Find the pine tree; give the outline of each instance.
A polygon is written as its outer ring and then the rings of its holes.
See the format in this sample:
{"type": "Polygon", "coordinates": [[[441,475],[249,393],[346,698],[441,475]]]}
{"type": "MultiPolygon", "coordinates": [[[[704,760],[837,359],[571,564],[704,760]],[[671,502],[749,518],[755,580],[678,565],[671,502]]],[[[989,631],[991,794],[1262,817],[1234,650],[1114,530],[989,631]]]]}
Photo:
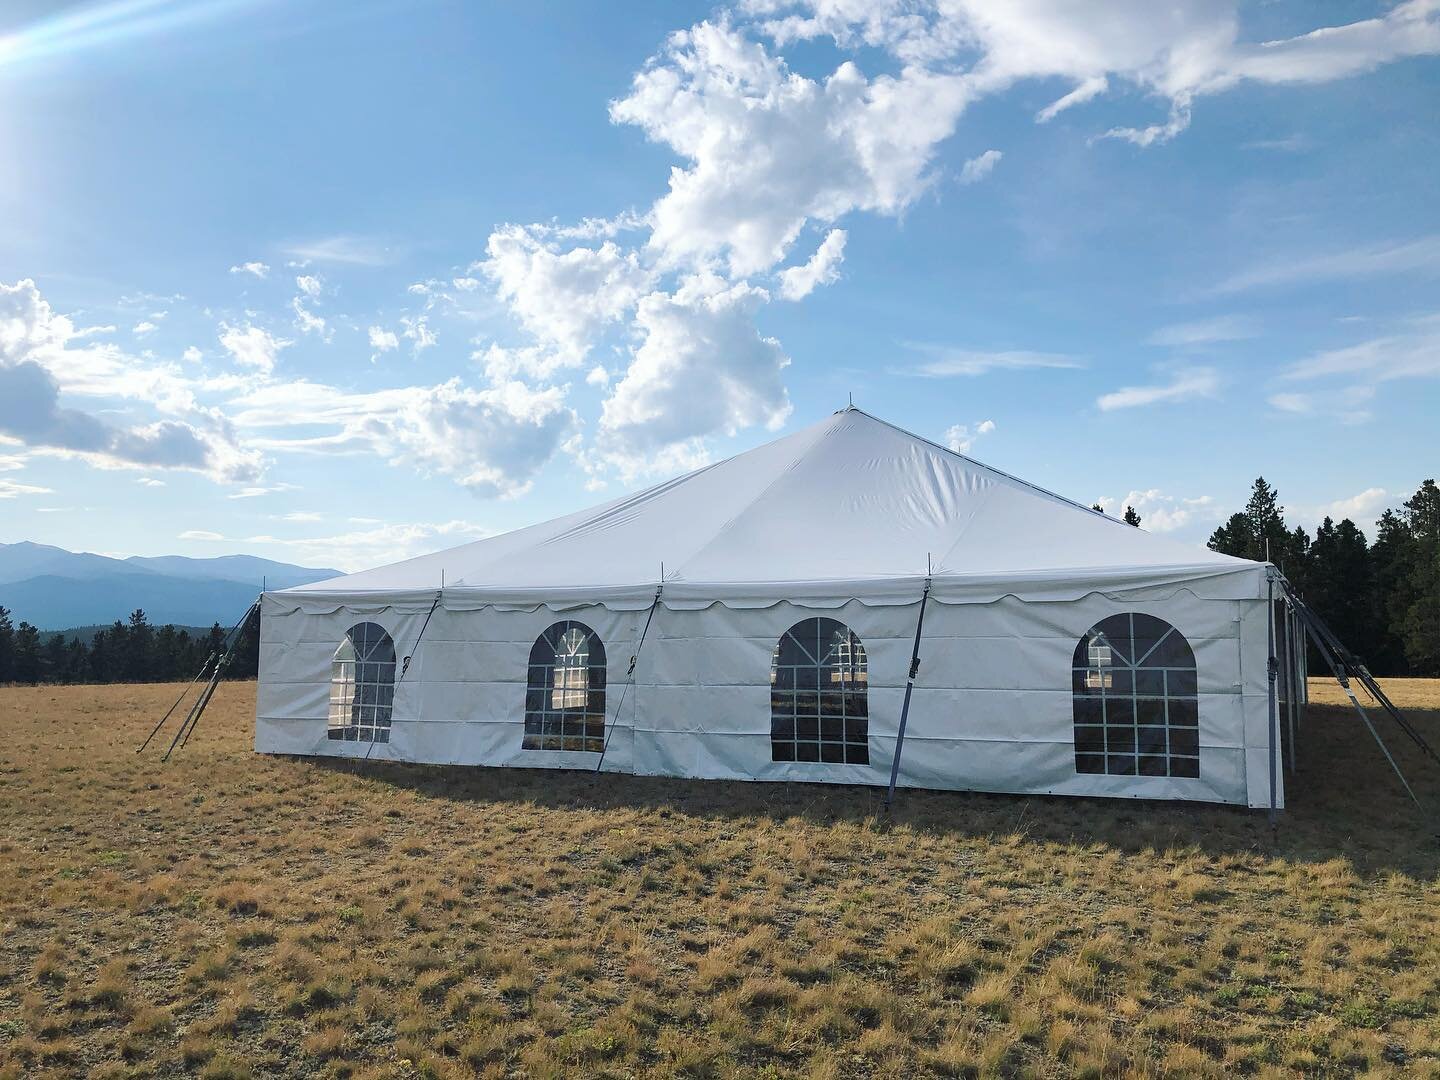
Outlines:
{"type": "Polygon", "coordinates": [[[122,677],[126,682],[145,682],[153,680],[153,631],[143,610],[137,609],[130,614],[128,625],[124,629],[125,648],[123,652],[122,677]]]}
{"type": "Polygon", "coordinates": [[[15,645],[14,628],[10,618],[10,612],[0,605],[0,685],[14,681],[14,661],[15,645]]]}
{"type": "Polygon", "coordinates": [[[1406,501],[1401,516],[1408,534],[1400,565],[1401,575],[1396,582],[1389,613],[1413,673],[1422,676],[1440,675],[1440,487],[1431,479],[1425,481],[1414,497],[1406,501]]]}
{"type": "Polygon", "coordinates": [[[1224,525],[1217,528],[1208,541],[1208,547],[1220,553],[1248,559],[1255,545],[1250,519],[1243,513],[1235,513],[1224,525]]]}
{"type": "Polygon", "coordinates": [[[1310,553],[1306,599],[1346,647],[1367,659],[1373,656],[1378,636],[1375,617],[1373,567],[1365,536],[1351,520],[1345,519],[1337,525],[1327,516],[1318,529],[1310,553]]]}
{"type": "Polygon", "coordinates": [[[1123,519],[1125,523],[1135,527],[1139,527],[1142,519],[1133,506],[1127,505],[1124,512],[1123,519]]]}
{"type": "Polygon", "coordinates": [[[14,678],[16,682],[34,685],[39,682],[41,673],[41,649],[38,629],[29,623],[22,621],[16,631],[15,640],[14,678]]]}

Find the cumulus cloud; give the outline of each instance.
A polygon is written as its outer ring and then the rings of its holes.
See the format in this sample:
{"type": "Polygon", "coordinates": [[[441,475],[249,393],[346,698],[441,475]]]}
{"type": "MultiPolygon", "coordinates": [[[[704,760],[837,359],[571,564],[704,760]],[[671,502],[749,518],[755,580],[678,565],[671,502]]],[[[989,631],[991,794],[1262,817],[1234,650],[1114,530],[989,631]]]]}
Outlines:
{"type": "Polygon", "coordinates": [[[958,453],[968,453],[979,438],[994,431],[996,426],[993,420],[984,420],[975,425],[973,429],[968,425],[954,425],[948,428],[945,434],[946,445],[952,450],[958,453]]]}
{"type": "Polygon", "coordinates": [[[259,454],[238,444],[229,425],[216,414],[199,414],[202,424],[170,419],[127,427],[114,425],[93,414],[61,403],[62,390],[108,396],[138,396],[146,388],[170,390],[169,405],[194,404],[187,393],[169,385],[174,375],[139,371],[134,379],[123,370],[127,358],[111,345],[71,347],[73,324],[53,311],[30,280],[8,286],[0,283],[0,434],[48,452],[78,455],[102,467],[136,466],[187,469],[229,481],[255,476],[262,466],[259,454]],[[64,385],[56,372],[68,373],[64,385]]]}
{"type": "Polygon", "coordinates": [[[305,307],[300,296],[296,296],[292,300],[291,306],[295,316],[295,325],[302,333],[315,334],[328,343],[333,336],[333,332],[328,329],[328,324],[324,318],[317,315],[305,307]]]}
{"type": "Polygon", "coordinates": [[[249,323],[242,327],[221,323],[218,342],[238,363],[267,375],[273,371],[280,351],[294,342],[277,338],[264,329],[249,323]]]}
{"type": "Polygon", "coordinates": [[[712,434],[730,434],[756,424],[775,429],[792,409],[780,373],[789,362],[778,341],[760,335],[754,324],[755,310],[769,298],[764,291],[744,283],[728,284],[713,274],[688,277],[674,293],[654,292],[639,303],[635,324],[643,339],[630,365],[603,406],[600,428],[607,454],[627,474],[643,471],[647,460],[658,469],[702,456],[699,439],[712,434]]]}
{"type": "Polygon", "coordinates": [[[1161,18],[1146,0],[1122,0],[1104,7],[1040,0],[1012,3],[965,0],[742,0],[742,9],[761,19],[761,28],[779,42],[828,36],[844,47],[866,45],[887,50],[910,66],[964,64],[968,92],[977,95],[997,92],[1021,80],[1060,79],[1072,88],[1036,116],[1040,122],[1094,99],[1118,84],[1139,89],[1166,104],[1166,119],[1153,123],[1111,128],[1104,134],[1149,146],[1175,137],[1187,127],[1195,101],[1246,80],[1274,84],[1321,83],[1357,74],[1404,57],[1440,53],[1440,21],[1434,0],[1409,0],[1376,17],[1273,41],[1243,41],[1236,3],[1211,0],[1185,0],[1167,5],[1161,18]]]}
{"type": "Polygon", "coordinates": [[[320,277],[312,275],[298,275],[295,279],[296,287],[306,296],[313,298],[319,297],[323,288],[323,282],[320,277]]]}
{"type": "Polygon", "coordinates": [[[809,295],[818,286],[831,284],[838,280],[840,265],[843,261],[847,235],[843,229],[833,229],[826,236],[810,259],[804,264],[782,270],[779,275],[781,295],[787,300],[798,301],[809,295]]]}
{"type": "Polygon", "coordinates": [[[1123,387],[1115,391],[1101,395],[1097,400],[1097,406],[1103,411],[1107,411],[1216,396],[1220,387],[1220,377],[1214,369],[1203,367],[1176,370],[1169,381],[1155,384],[1123,387]]]}
{"type": "Polygon", "coordinates": [[[1142,527],[1153,532],[1170,532],[1223,520],[1224,513],[1212,496],[1185,497],[1168,494],[1158,489],[1131,490],[1124,498],[1103,497],[1096,500],[1105,512],[1118,515],[1128,506],[1133,506],[1142,519],[1142,527]]]}
{"type": "Polygon", "coordinates": [[[372,361],[378,358],[379,354],[399,349],[399,338],[395,332],[379,326],[369,326],[368,331],[368,337],[369,345],[372,350],[372,361]]]}
{"type": "Polygon", "coordinates": [[[398,465],[405,465],[454,478],[478,495],[512,497],[523,493],[575,424],[575,415],[564,403],[564,390],[555,388],[537,390],[515,381],[479,390],[464,386],[458,378],[436,386],[399,388],[359,393],[306,381],[267,384],[232,401],[237,427],[249,431],[281,429],[254,442],[265,449],[335,453],[375,453],[398,465]]]}
{"type": "Polygon", "coordinates": [[[411,351],[413,355],[419,355],[423,350],[435,346],[438,341],[437,335],[430,329],[427,316],[422,315],[417,316],[402,316],[400,320],[403,328],[401,332],[402,337],[412,342],[411,351]]]}
{"type": "Polygon", "coordinates": [[[817,82],[790,71],[784,61],[726,22],[705,22],[672,35],[660,56],[635,77],[629,95],[611,104],[614,121],[634,125],[690,163],[672,170],[668,192],[652,206],[649,245],[665,265],[695,265],[714,255],[723,255],[736,278],[769,269],[782,259],[808,219],[828,223],[855,209],[896,215],[933,181],[929,169],[937,144],[948,136],[971,95],[963,76],[914,68],[869,80],[852,61],[843,63],[828,77],[817,82]]]}
{"type": "Polygon", "coordinates": [[[229,274],[247,274],[260,279],[266,278],[270,270],[268,265],[259,261],[250,261],[238,265],[234,265],[229,268],[229,274]]]}
{"type": "Polygon", "coordinates": [[[990,149],[976,157],[966,161],[962,168],[959,179],[961,184],[973,184],[985,178],[992,172],[1003,156],[1001,151],[994,149],[990,149]]]}
{"type": "Polygon", "coordinates": [[[565,246],[553,240],[554,230],[541,226],[505,225],[491,233],[487,243],[487,259],[471,268],[484,273],[495,285],[497,294],[524,328],[540,342],[560,349],[580,363],[599,331],[622,318],[649,288],[653,277],[633,252],[624,252],[609,239],[597,247],[565,246]]]}

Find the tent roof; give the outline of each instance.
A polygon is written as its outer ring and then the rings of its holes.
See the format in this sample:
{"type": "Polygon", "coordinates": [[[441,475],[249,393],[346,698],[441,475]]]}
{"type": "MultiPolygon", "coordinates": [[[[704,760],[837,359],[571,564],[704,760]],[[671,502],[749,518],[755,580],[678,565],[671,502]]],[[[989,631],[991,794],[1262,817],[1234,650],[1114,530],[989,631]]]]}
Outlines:
{"type": "Polygon", "coordinates": [[[273,594],[309,607],[323,601],[431,600],[444,581],[447,609],[467,595],[479,602],[526,604],[600,602],[628,608],[651,603],[664,566],[665,604],[758,606],[784,599],[912,603],[929,572],[937,599],[983,600],[1010,593],[1038,599],[1184,583],[1227,581],[1224,594],[1256,595],[1251,577],[1263,566],[1157,536],[1010,476],[850,407],[794,434],[604,505],[434,554],[273,594]]]}

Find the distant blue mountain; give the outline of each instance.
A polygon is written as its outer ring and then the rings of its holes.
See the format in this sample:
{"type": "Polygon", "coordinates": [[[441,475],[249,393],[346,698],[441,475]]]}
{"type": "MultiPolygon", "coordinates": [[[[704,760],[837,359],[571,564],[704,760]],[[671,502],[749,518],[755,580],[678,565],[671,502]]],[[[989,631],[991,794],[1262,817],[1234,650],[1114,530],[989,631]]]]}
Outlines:
{"type": "Polygon", "coordinates": [[[12,544],[0,544],[0,605],[10,610],[13,622],[27,621],[45,630],[125,620],[136,607],[144,610],[152,624],[208,625],[217,621],[230,625],[240,616],[264,584],[274,590],[339,576],[339,570],[308,568],[242,555],[198,559],[176,556],[113,558],[27,542],[12,544]]]}

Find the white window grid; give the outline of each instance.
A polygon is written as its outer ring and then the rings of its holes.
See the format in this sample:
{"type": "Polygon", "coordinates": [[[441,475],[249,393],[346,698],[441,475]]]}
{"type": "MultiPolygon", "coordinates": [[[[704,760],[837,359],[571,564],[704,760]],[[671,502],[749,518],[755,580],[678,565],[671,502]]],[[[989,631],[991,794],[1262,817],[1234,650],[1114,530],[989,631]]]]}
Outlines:
{"type": "Polygon", "coordinates": [[[800,621],[783,635],[772,653],[771,681],[772,729],[772,760],[842,764],[868,764],[868,660],[861,640],[847,626],[832,619],[817,618],[800,621]]]}
{"type": "Polygon", "coordinates": [[[366,622],[352,627],[334,654],[329,699],[328,738],[341,741],[388,742],[392,718],[395,675],[395,653],[392,639],[379,624],[366,622]]]}
{"type": "Polygon", "coordinates": [[[595,633],[582,623],[568,621],[551,625],[537,641],[532,653],[527,684],[524,749],[601,752],[604,741],[606,673],[603,647],[595,633]]]}
{"type": "Polygon", "coordinates": [[[1085,689],[1074,691],[1076,772],[1124,775],[1199,778],[1197,673],[1192,652],[1177,629],[1155,618],[1155,623],[1164,628],[1135,660],[1135,612],[1105,619],[1088,633],[1077,650],[1077,661],[1084,655],[1089,664],[1073,668],[1077,683],[1085,689]],[[1191,662],[1163,664],[1157,658],[1172,636],[1184,645],[1191,662]]]}

